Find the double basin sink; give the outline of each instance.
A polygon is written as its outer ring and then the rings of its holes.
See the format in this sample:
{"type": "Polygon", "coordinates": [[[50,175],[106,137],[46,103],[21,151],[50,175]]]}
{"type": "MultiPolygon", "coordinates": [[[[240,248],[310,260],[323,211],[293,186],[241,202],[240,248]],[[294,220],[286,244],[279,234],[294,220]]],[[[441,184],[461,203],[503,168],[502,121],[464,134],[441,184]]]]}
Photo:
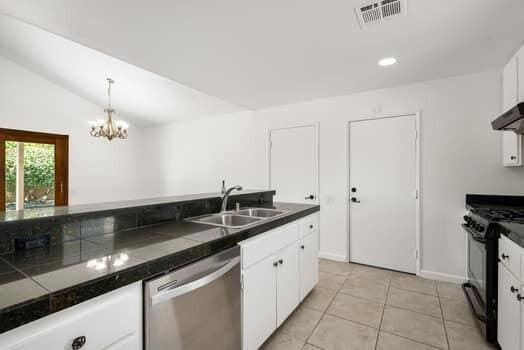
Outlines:
{"type": "Polygon", "coordinates": [[[229,211],[220,213],[201,216],[186,219],[186,221],[203,224],[228,228],[241,228],[256,223],[284,214],[284,210],[261,208],[246,208],[236,211],[229,211]]]}

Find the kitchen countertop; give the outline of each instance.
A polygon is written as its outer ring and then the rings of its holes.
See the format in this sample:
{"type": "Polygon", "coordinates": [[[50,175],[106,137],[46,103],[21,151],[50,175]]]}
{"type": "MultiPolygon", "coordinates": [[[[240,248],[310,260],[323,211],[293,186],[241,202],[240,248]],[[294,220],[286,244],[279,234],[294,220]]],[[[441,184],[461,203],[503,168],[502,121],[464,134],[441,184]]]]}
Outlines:
{"type": "MultiPolygon", "coordinates": [[[[102,212],[120,209],[143,207],[154,205],[181,203],[191,201],[203,199],[221,198],[221,193],[204,193],[200,194],[196,194],[172,196],[132,200],[111,202],[80,205],[34,208],[15,211],[0,212],[0,224],[6,222],[30,220],[34,219],[51,218],[72,215],[102,212]]],[[[230,198],[257,193],[269,192],[266,190],[243,190],[241,191],[236,191],[230,194],[230,198]]]]}
{"type": "Polygon", "coordinates": [[[514,223],[509,223],[499,222],[501,223],[497,223],[505,229],[502,233],[503,234],[522,248],[524,248],[524,224],[514,223]]]}
{"type": "Polygon", "coordinates": [[[256,223],[240,229],[230,229],[188,222],[164,223],[142,228],[77,239],[41,248],[26,250],[0,255],[0,333],[10,330],[24,324],[137,281],[151,278],[231,247],[243,240],[321,210],[318,205],[285,203],[276,203],[271,207],[286,210],[285,214],[256,223]]]}

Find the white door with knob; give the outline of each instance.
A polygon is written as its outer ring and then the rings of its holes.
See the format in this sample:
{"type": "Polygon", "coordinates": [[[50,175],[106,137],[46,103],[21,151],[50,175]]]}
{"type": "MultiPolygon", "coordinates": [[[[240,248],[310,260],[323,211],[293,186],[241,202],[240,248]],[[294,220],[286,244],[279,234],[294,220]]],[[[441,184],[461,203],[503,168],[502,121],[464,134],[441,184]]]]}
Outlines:
{"type": "Polygon", "coordinates": [[[289,202],[314,204],[318,203],[318,130],[317,125],[307,125],[304,126],[270,130],[269,134],[270,174],[270,188],[276,190],[275,201],[282,202],[289,202]]]}
{"type": "Polygon", "coordinates": [[[416,239],[418,191],[417,186],[417,115],[404,115],[401,116],[350,122],[349,130],[350,216],[350,261],[390,269],[412,273],[416,273],[417,249],[416,239]]]}

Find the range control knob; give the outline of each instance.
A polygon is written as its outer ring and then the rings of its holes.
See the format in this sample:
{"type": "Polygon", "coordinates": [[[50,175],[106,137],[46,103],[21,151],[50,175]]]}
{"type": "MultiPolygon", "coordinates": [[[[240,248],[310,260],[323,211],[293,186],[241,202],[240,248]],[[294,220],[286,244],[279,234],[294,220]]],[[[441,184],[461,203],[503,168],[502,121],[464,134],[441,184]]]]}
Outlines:
{"type": "Polygon", "coordinates": [[[469,215],[464,215],[464,216],[463,218],[466,223],[470,223],[471,219],[472,221],[471,217],[467,216],[469,215]]]}
{"type": "Polygon", "coordinates": [[[485,227],[480,225],[479,226],[478,231],[480,232],[484,232],[485,231],[485,227]]]}

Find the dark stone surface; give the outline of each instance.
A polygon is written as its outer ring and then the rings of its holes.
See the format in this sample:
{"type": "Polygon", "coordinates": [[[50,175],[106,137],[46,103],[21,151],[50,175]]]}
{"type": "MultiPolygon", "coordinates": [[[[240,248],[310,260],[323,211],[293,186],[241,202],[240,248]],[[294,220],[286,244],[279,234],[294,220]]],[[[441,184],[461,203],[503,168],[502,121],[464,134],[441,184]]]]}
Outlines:
{"type": "MultiPolygon", "coordinates": [[[[63,243],[26,251],[18,251],[0,255],[0,263],[24,277],[23,280],[31,283],[41,294],[12,301],[0,292],[0,333],[6,331],[134,282],[154,277],[234,246],[241,241],[319,211],[320,207],[316,205],[280,203],[269,205],[263,199],[261,205],[257,199],[252,198],[245,201],[251,206],[266,206],[286,210],[284,215],[262,221],[241,229],[227,229],[180,220],[170,221],[137,229],[127,230],[99,235],[88,235],[72,240],[66,239],[63,243]]],[[[216,212],[215,203],[205,201],[203,206],[190,207],[186,213],[201,215],[201,210],[216,212]]],[[[157,218],[164,218],[164,212],[151,215],[157,218]]],[[[0,278],[0,291],[5,285],[0,278]]]]}
{"type": "MultiPolygon", "coordinates": [[[[90,205],[47,208],[38,208],[21,211],[5,212],[0,212],[0,254],[11,252],[15,249],[14,241],[26,241],[42,237],[52,244],[59,244],[70,239],[83,238],[117,232],[169,221],[181,221],[187,217],[217,212],[221,209],[221,199],[219,194],[204,194],[200,195],[181,196],[90,205]]],[[[233,208],[237,201],[242,206],[261,204],[271,204],[275,191],[265,191],[248,190],[236,193],[232,193],[228,207],[233,208]]]]}
{"type": "MultiPolygon", "coordinates": [[[[68,206],[54,207],[36,208],[19,211],[0,212],[0,225],[6,222],[39,220],[46,218],[69,216],[74,215],[100,213],[123,209],[136,208],[142,208],[150,206],[157,206],[163,204],[177,204],[210,199],[221,199],[221,193],[204,193],[202,194],[195,194],[143,199],[92,204],[68,206]]],[[[260,190],[243,190],[245,191],[231,193],[231,199],[250,195],[261,194],[261,196],[273,195],[276,191],[260,190]]]]}
{"type": "Polygon", "coordinates": [[[514,223],[504,223],[502,222],[497,224],[501,227],[500,233],[506,236],[507,237],[522,248],[524,248],[524,224],[514,223]]]}

